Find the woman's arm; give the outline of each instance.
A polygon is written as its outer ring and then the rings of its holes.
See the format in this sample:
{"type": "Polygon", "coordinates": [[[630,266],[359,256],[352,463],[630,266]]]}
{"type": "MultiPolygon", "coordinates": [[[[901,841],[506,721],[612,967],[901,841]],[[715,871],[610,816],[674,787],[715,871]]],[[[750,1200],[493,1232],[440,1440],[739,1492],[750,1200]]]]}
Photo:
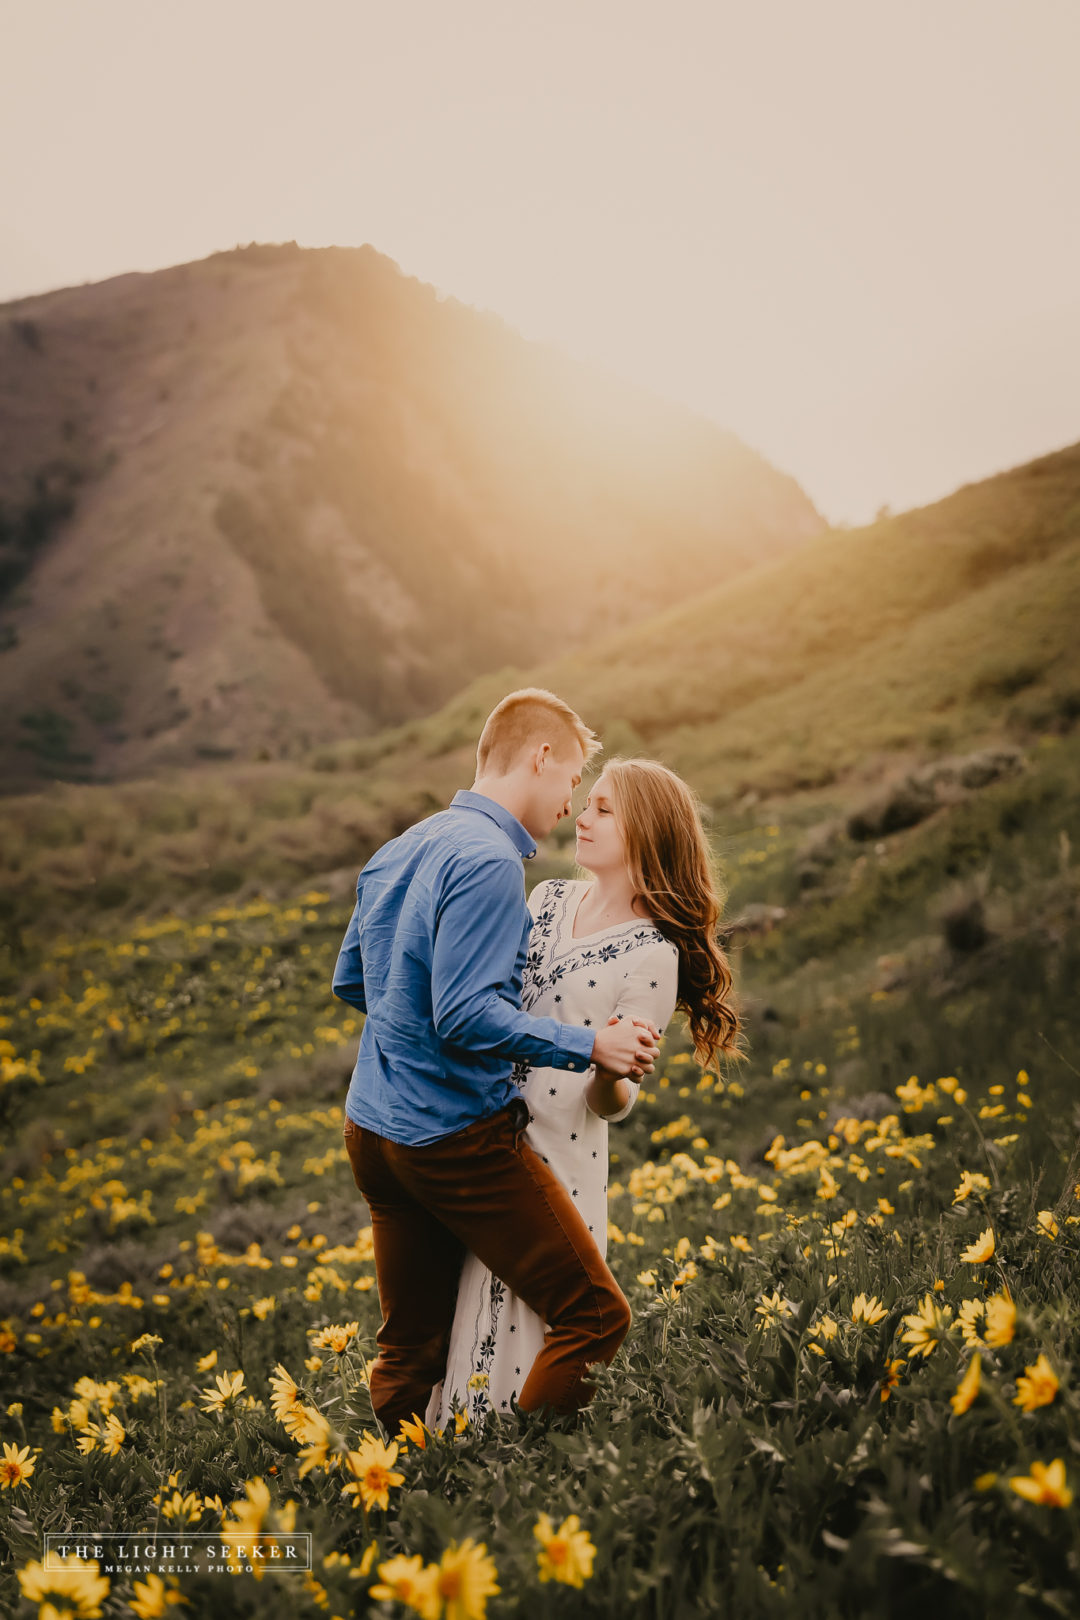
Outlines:
{"type": "MultiPolygon", "coordinates": [[[[619,995],[611,1022],[626,1018],[646,1021],[662,1034],[674,1011],[677,993],[678,957],[674,946],[666,942],[644,946],[634,953],[624,986],[619,995]]],[[[614,1123],[624,1119],[633,1108],[640,1090],[640,1082],[597,1066],[585,1089],[585,1102],[592,1112],[614,1123]]]]}
{"type": "MultiPolygon", "coordinates": [[[[624,1118],[636,1100],[639,1085],[626,1077],[620,1077],[612,1072],[594,1066],[594,1072],[585,1090],[585,1099],[590,1111],[602,1118],[624,1118]]],[[[618,1022],[614,1015],[609,1023],[618,1022]]]]}

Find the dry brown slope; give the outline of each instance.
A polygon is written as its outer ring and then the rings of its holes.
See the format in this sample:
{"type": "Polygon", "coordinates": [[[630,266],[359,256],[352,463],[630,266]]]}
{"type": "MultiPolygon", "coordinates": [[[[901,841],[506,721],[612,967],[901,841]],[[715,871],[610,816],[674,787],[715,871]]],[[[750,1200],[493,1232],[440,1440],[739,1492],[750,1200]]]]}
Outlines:
{"type": "Polygon", "coordinates": [[[821,521],[796,485],[720,429],[605,378],[408,278],[372,249],[303,251],[291,245],[244,249],[166,270],[21,300],[0,312],[0,495],[10,515],[25,510],[35,472],[63,487],[66,466],[75,510],[33,554],[33,568],[0,602],[0,758],[10,788],[48,773],[127,776],[212,755],[283,755],[432,709],[480,672],[574,646],[601,605],[607,625],[623,624],[816,534],[821,521]]]}

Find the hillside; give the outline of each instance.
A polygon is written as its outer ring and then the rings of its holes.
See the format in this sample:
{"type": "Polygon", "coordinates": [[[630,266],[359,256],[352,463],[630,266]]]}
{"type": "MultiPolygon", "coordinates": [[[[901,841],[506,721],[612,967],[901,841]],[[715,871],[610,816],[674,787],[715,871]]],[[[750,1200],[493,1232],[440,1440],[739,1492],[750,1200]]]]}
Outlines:
{"type": "Polygon", "coordinates": [[[497,319],[440,296],[372,250],[304,249],[254,245],[169,269],[21,299],[0,309],[0,774],[8,791],[54,776],[98,781],[211,759],[292,759],[321,742],[368,733],[436,707],[481,672],[567,650],[589,638],[599,610],[605,629],[630,623],[818,534],[822,522],[798,487],[728,433],[519,336],[497,319]]]}
{"type": "Polygon", "coordinates": [[[69,785],[9,799],[2,810],[3,882],[17,910],[36,915],[55,907],[176,903],[198,893],[287,892],[289,884],[335,870],[350,874],[385,836],[439,805],[470,778],[476,735],[484,715],[510,683],[539,679],[577,703],[613,752],[644,748],[686,773],[728,827],[777,812],[803,821],[846,813],[916,770],[931,770],[968,749],[1005,744],[1025,750],[1070,730],[1080,712],[1080,446],[959,491],[943,502],[854,531],[829,531],[812,545],[569,659],[484,678],[440,711],[371,737],[324,747],[303,762],[224,765],[108,788],[69,785]]]}
{"type": "MultiPolygon", "coordinates": [[[[959,490],[941,502],[860,529],[831,531],[797,554],[764,565],[626,632],[614,632],[580,652],[529,670],[529,679],[557,689],[607,737],[609,751],[643,748],[688,774],[711,803],[728,804],[745,794],[784,794],[873,774],[900,761],[1000,737],[1030,735],[1071,723],[1080,705],[1080,445],[959,490]]],[[[418,758],[461,744],[453,758],[458,774],[467,767],[468,738],[503,683],[485,679],[415,728],[415,742],[388,755],[387,766],[402,775],[419,768],[418,758]]]]}
{"type": "MultiPolygon", "coordinates": [[[[360,1519],[261,1403],[283,1365],[327,1421],[352,1438],[371,1423],[364,1381],[380,1317],[369,1221],[346,1166],[340,1126],[360,1020],[330,989],[356,868],[374,841],[432,807],[467,775],[483,688],[438,716],[316,755],[306,766],[228,767],[116,787],[64,787],[0,804],[8,911],[0,911],[0,1335],[21,1400],[9,1410],[36,1470],[12,1520],[15,1562],[37,1558],[43,1525],[79,1509],[88,1479],[121,1524],[151,1524],[165,1478],[178,1482],[164,1518],[208,1525],[255,1473],[321,1538],[317,1605],[359,1602],[365,1546],[436,1557],[450,1534],[487,1537],[515,1613],[554,1614],[520,1531],[537,1512],[580,1512],[611,1575],[574,1596],[580,1613],[657,1613],[718,1613],[899,1616],[911,1602],[976,1620],[1006,1591],[1037,1595],[1002,1612],[1067,1614],[1080,1545],[1066,1497],[1019,1500],[1050,1463],[1074,1489],[1079,1182],[1080,736],[1076,680],[1077,454],[1072,451],[856,535],[828,535],[814,545],[829,573],[818,594],[800,556],[732,584],[729,592],[544,673],[597,709],[620,696],[649,748],[684,761],[715,807],[713,836],[729,883],[729,940],[747,1029],[746,1061],[702,1075],[677,1018],[631,1119],[612,1129],[608,1258],[635,1314],[628,1344],[574,1431],[461,1424],[401,1448],[390,1505],[360,1519]],[[114,1454],[92,1445],[115,1391],[114,1454]],[[214,1393],[243,1373],[243,1395],[224,1413],[214,1393]],[[1027,1398],[1038,1357],[1047,1358],[1042,1400],[1027,1398]],[[672,1481],[661,1503],[640,1481],[672,1481]]],[[[184,1572],[191,1603],[213,1610],[215,1590],[196,1566],[184,1572]]],[[[568,867],[561,838],[530,864],[530,878],[568,867]]],[[[259,1612],[295,1612],[295,1597],[266,1581],[259,1612]]],[[[629,746],[636,733],[613,707],[606,741],[629,746]]]]}

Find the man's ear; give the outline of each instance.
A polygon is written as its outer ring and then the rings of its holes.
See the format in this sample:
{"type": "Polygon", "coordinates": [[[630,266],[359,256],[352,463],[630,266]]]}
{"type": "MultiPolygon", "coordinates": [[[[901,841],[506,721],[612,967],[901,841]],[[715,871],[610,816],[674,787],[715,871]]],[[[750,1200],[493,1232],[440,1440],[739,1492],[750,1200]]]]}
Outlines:
{"type": "Polygon", "coordinates": [[[544,769],[547,758],[552,752],[551,745],[545,742],[538,747],[534,755],[533,765],[534,771],[538,774],[544,769]]]}

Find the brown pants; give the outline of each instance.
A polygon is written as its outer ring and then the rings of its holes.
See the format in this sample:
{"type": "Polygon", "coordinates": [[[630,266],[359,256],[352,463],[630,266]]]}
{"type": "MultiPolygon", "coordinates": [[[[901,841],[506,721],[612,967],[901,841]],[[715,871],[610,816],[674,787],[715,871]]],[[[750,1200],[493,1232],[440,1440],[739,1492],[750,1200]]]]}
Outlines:
{"type": "Polygon", "coordinates": [[[471,1251],[548,1325],[545,1343],[522,1388],[518,1404],[524,1411],[545,1407],[567,1413],[586,1405],[593,1391],[584,1376],[589,1363],[611,1361],[630,1327],[630,1309],[564,1186],[522,1138],[529,1118],[525,1099],[517,1098],[500,1111],[429,1145],[405,1147],[345,1119],[344,1138],[356,1183],[370,1207],[382,1323],[376,1338],[379,1353],[371,1374],[371,1399],[379,1420],[394,1437],[402,1419],[424,1414],[433,1387],[444,1375],[464,1251],[471,1251]]]}

